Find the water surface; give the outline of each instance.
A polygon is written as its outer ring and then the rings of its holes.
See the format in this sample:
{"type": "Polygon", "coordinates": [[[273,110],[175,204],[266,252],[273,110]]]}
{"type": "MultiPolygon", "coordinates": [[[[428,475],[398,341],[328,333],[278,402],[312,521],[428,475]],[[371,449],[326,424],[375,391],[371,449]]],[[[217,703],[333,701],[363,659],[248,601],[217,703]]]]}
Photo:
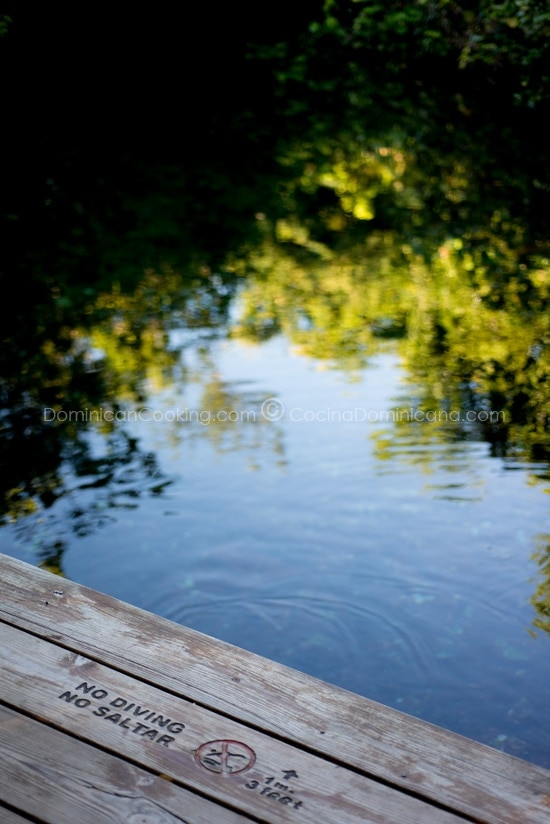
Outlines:
{"type": "Polygon", "coordinates": [[[282,333],[255,344],[228,336],[226,326],[190,329],[176,322],[170,333],[170,345],[179,354],[164,385],[144,380],[140,403],[126,403],[114,433],[95,423],[85,429],[88,469],[66,459],[61,465],[65,493],[54,501],[1,530],[0,549],[32,563],[42,562],[77,581],[168,618],[521,757],[549,766],[550,735],[544,725],[550,676],[549,636],[534,629],[533,595],[539,578],[534,554],[548,543],[548,499],[544,492],[544,465],[494,456],[488,442],[456,436],[456,424],[391,421],[391,410],[406,408],[414,392],[395,341],[384,342],[363,367],[350,372],[301,353],[282,333]]]}

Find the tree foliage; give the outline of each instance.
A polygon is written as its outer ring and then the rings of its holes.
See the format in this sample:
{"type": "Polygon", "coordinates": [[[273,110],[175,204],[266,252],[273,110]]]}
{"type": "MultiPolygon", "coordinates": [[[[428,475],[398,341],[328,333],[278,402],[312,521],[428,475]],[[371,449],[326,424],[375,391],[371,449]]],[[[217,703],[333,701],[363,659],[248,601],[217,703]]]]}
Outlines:
{"type": "Polygon", "coordinates": [[[429,83],[433,92],[438,87],[448,93],[466,92],[472,106],[480,92],[483,97],[493,89],[505,100],[523,106],[532,107],[548,102],[550,93],[550,11],[545,0],[504,0],[496,4],[490,0],[393,0],[383,3],[372,0],[355,0],[351,4],[342,0],[328,0],[324,6],[324,18],[310,27],[311,36],[320,43],[327,40],[336,41],[353,65],[372,75],[407,85],[429,83]]]}

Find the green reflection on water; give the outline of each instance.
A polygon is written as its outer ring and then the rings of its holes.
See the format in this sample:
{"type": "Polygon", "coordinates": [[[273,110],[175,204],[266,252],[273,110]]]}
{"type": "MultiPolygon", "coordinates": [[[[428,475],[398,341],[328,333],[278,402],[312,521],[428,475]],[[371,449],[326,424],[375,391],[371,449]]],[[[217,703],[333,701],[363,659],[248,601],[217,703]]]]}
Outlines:
{"type": "MultiPolygon", "coordinates": [[[[212,415],[191,430],[193,437],[208,438],[218,452],[248,449],[253,467],[260,465],[254,454],[268,449],[284,464],[283,430],[258,415],[254,426],[244,427],[217,414],[226,410],[259,409],[264,398],[224,382],[208,359],[208,336],[226,335],[258,343],[280,331],[304,354],[354,377],[392,341],[410,378],[389,419],[373,436],[380,465],[413,446],[408,461],[427,474],[435,467],[433,444],[454,445],[465,439],[490,442],[494,454],[525,462],[547,461],[550,455],[549,313],[550,263],[548,240],[530,237],[526,223],[513,213],[506,198],[482,201],[475,159],[459,152],[420,163],[421,147],[395,128],[384,139],[346,139],[291,143],[281,149],[277,207],[255,215],[240,233],[248,242],[224,250],[215,268],[190,256],[188,266],[166,259],[123,281],[114,277],[91,288],[53,286],[41,276],[33,310],[38,321],[31,339],[14,328],[3,360],[5,409],[1,443],[6,470],[2,477],[2,513],[7,524],[40,518],[60,498],[72,500],[66,528],[81,536],[108,523],[114,509],[129,505],[142,494],[158,495],[171,482],[158,468],[156,459],[129,436],[117,412],[144,406],[151,394],[201,388],[195,404],[212,415]],[[174,343],[173,330],[208,332],[202,344],[174,343]],[[186,362],[186,349],[201,352],[205,354],[197,376],[186,362]],[[83,509],[76,501],[89,475],[97,479],[83,509]],[[94,455],[88,435],[101,435],[103,454],[94,455]],[[69,411],[90,410],[88,419],[71,418],[69,411]],[[45,420],[45,408],[56,416],[45,420]]],[[[45,527],[39,549],[60,570],[63,539],[45,527]]],[[[547,630],[545,584],[541,584],[532,603],[542,617],[535,626],[547,630]]],[[[548,484],[546,463],[533,481],[548,484]]],[[[544,553],[536,558],[545,577],[549,569],[544,553]]],[[[174,425],[173,447],[181,435],[174,425]]],[[[451,452],[446,470],[452,475],[451,452]]]]}
{"type": "Polygon", "coordinates": [[[262,244],[234,265],[247,276],[241,297],[242,311],[231,332],[236,335],[259,341],[281,329],[304,353],[350,371],[361,369],[389,336],[399,339],[398,348],[415,388],[406,406],[425,412],[459,416],[448,432],[479,436],[493,444],[497,454],[514,454],[530,460],[547,457],[550,451],[549,321],[546,308],[550,283],[550,259],[538,254],[527,257],[488,236],[472,249],[458,237],[418,254],[395,233],[369,232],[360,241],[340,246],[337,252],[328,247],[312,248],[311,234],[295,220],[281,243],[279,226],[267,226],[262,244]]]}
{"type": "Polygon", "coordinates": [[[538,564],[539,571],[536,590],[531,600],[531,602],[537,613],[533,621],[533,625],[536,629],[550,632],[550,535],[540,535],[537,541],[537,549],[533,555],[532,559],[538,564]]]}

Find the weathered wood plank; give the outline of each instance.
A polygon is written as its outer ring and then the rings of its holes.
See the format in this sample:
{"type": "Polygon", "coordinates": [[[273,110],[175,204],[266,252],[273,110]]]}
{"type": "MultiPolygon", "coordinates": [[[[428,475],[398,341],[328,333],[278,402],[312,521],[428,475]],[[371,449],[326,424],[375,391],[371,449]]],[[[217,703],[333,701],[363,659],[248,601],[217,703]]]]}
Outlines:
{"type": "Polygon", "coordinates": [[[335,822],[353,824],[463,824],[463,819],[315,756],[131,677],[4,623],[2,630],[0,693],[6,703],[132,761],[162,774],[221,803],[271,824],[335,822]]]}
{"type": "Polygon", "coordinates": [[[7,557],[1,557],[0,617],[7,622],[26,629],[145,679],[192,700],[308,748],[459,811],[487,824],[548,824],[550,787],[549,772],[373,702],[270,662],[252,654],[148,614],[126,604],[7,557]]]}
{"type": "MultiPolygon", "coordinates": [[[[0,705],[0,798],[14,807],[49,824],[109,824],[118,821],[154,824],[252,824],[252,819],[226,809],[144,770],[0,705]]],[[[28,820],[0,808],[0,821],[4,824],[28,824],[28,820]]]]}
{"type": "Polygon", "coordinates": [[[29,824],[30,820],[31,819],[25,818],[0,804],[0,821],[4,824],[29,824]]]}

